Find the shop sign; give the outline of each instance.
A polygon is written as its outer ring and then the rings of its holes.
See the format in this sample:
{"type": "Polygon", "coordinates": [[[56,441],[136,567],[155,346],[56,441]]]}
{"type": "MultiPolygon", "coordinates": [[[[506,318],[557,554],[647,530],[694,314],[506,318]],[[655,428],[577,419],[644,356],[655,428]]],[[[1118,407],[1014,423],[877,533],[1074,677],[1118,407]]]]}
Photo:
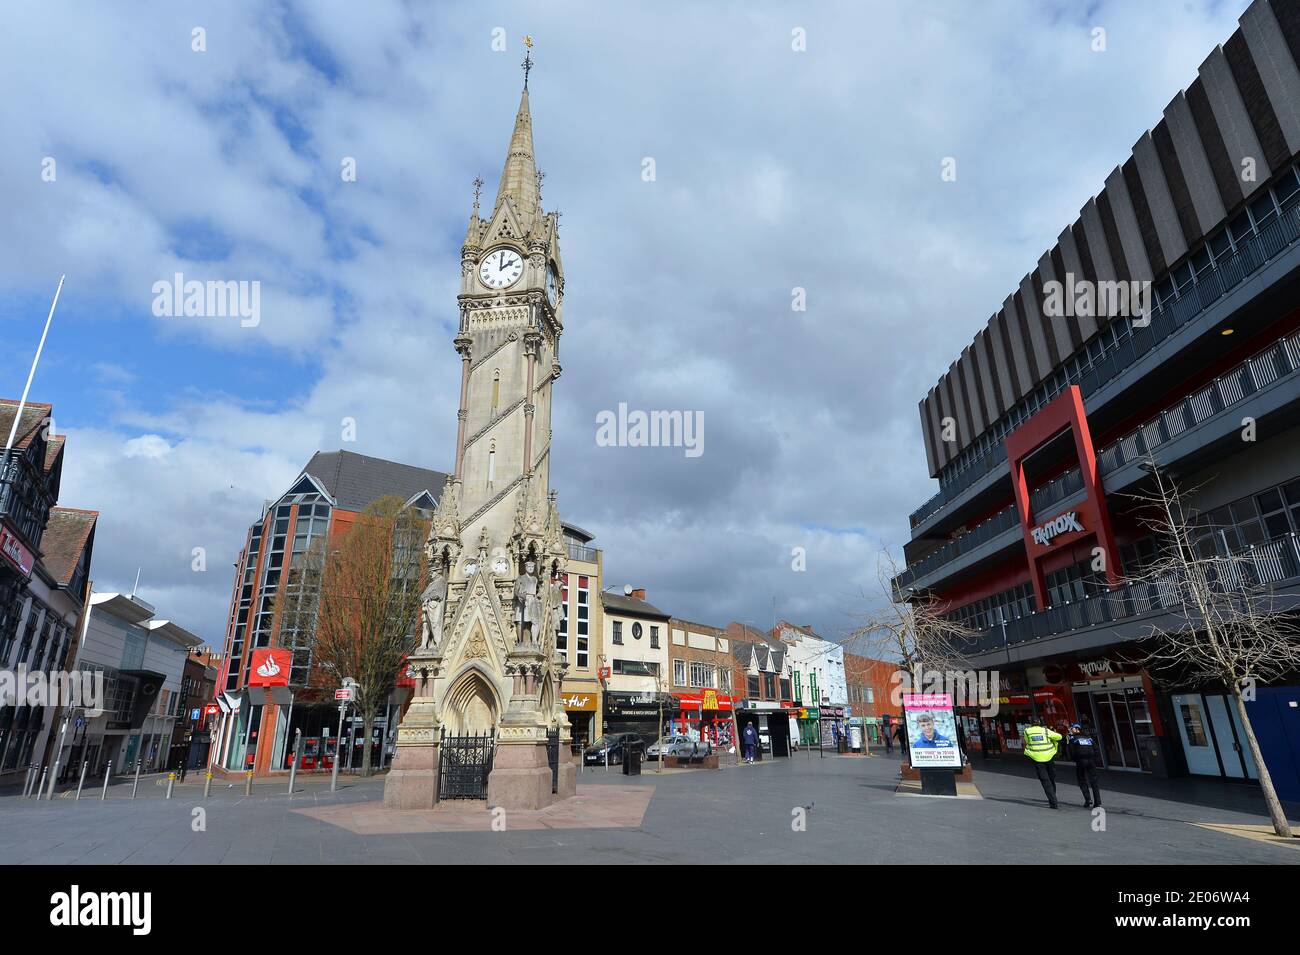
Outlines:
{"type": "Polygon", "coordinates": [[[680,703],[691,708],[707,711],[729,711],[733,709],[733,704],[738,704],[731,696],[720,694],[715,690],[707,689],[699,693],[680,693],[675,695],[680,703]]]}
{"type": "Polygon", "coordinates": [[[1048,546],[1055,537],[1068,533],[1081,533],[1086,530],[1079,520],[1077,511],[1068,511],[1037,527],[1031,529],[1031,535],[1036,543],[1042,546],[1048,546]]]}
{"type": "Polygon", "coordinates": [[[565,710],[572,711],[594,712],[596,708],[596,697],[589,693],[567,693],[562,697],[561,702],[565,710]]]}
{"type": "Polygon", "coordinates": [[[284,648],[262,648],[253,650],[248,686],[253,687],[265,687],[288,686],[292,661],[291,651],[284,648]]]}
{"type": "Polygon", "coordinates": [[[17,537],[6,527],[0,524],[0,553],[25,577],[30,577],[35,561],[34,555],[18,541],[17,537]]]}
{"type": "Polygon", "coordinates": [[[675,702],[671,696],[662,697],[652,693],[609,692],[605,694],[605,712],[607,716],[647,718],[659,716],[661,701],[664,705],[665,713],[670,713],[675,702]]]}
{"type": "Polygon", "coordinates": [[[1142,669],[1140,664],[1121,659],[1112,659],[1104,657],[1092,660],[1065,664],[1048,664],[1043,667],[1044,678],[1048,683],[1083,682],[1139,674],[1142,669]]]}

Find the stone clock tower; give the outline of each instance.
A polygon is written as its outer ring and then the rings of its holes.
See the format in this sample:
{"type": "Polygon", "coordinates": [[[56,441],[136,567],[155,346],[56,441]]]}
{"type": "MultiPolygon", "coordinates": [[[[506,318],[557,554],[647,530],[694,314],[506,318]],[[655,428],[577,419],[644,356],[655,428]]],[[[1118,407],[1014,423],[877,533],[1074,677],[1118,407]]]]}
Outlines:
{"type": "Polygon", "coordinates": [[[453,344],[462,361],[454,472],[442,493],[427,543],[430,583],[424,594],[419,645],[408,661],[417,689],[398,731],[395,760],[385,788],[385,805],[396,808],[429,808],[435,800],[440,761],[454,760],[459,784],[473,794],[476,762],[488,748],[468,745],[467,737],[491,734],[493,751],[484,794],[491,806],[535,809],[574,793],[576,774],[569,752],[570,730],[558,695],[564,664],[554,648],[566,555],[555,497],[549,489],[552,385],[560,376],[559,343],[562,332],[564,274],[558,242],[559,215],[541,208],[541,179],[535,164],[527,78],[532,58],[526,58],[524,86],[495,200],[489,216],[481,217],[478,188],[462,249],[458,331],[453,344]],[[559,736],[558,792],[548,760],[548,740],[559,736]]]}

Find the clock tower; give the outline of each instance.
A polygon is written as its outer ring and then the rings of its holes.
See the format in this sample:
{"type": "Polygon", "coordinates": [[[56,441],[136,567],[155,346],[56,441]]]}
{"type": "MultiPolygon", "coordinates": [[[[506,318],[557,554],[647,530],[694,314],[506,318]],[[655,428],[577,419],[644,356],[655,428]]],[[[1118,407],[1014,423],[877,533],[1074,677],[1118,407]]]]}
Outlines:
{"type": "Polygon", "coordinates": [[[418,646],[408,663],[417,688],[397,733],[397,754],[385,788],[385,804],[397,808],[428,808],[451,783],[446,764],[455,763],[457,794],[484,798],[503,808],[537,808],[574,793],[576,773],[569,754],[569,726],[558,696],[565,664],[554,648],[566,554],[555,496],[549,489],[552,387],[560,375],[559,343],[563,328],[564,275],[558,240],[559,213],[544,211],[534,153],[527,75],[533,61],[525,59],[525,83],[491,212],[482,216],[479,179],[461,253],[458,330],[453,343],[461,362],[454,473],[443,490],[427,542],[430,583],[423,596],[418,646]],[[557,771],[548,762],[558,746],[557,771]]]}

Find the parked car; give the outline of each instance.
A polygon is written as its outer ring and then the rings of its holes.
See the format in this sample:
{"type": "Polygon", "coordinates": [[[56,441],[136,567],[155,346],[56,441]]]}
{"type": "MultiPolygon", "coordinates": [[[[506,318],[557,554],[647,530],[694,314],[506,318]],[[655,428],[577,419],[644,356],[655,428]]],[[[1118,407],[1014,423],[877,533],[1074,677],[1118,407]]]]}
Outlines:
{"type": "Polygon", "coordinates": [[[604,765],[607,761],[611,764],[622,762],[624,748],[629,747],[643,747],[644,743],[640,736],[634,733],[624,733],[600,737],[583,752],[583,762],[587,765],[604,765]]]}
{"type": "Polygon", "coordinates": [[[646,752],[646,760],[658,760],[661,754],[667,756],[688,758],[709,755],[712,750],[712,744],[707,740],[694,740],[687,736],[680,735],[676,736],[666,736],[647,747],[646,752]]]}

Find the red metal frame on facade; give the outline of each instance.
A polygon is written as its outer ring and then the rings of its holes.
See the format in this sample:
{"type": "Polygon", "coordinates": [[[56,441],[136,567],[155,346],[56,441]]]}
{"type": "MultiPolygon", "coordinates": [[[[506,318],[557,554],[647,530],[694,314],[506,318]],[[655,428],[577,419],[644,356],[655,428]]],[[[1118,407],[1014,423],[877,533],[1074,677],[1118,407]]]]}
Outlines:
{"type": "Polygon", "coordinates": [[[1007,436],[1005,443],[1016,504],[1021,520],[1027,558],[1037,606],[1041,610],[1048,606],[1043,564],[1050,555],[1089,537],[1095,537],[1104,554],[1107,578],[1112,586],[1120,583],[1121,567],[1098,469],[1096,457],[1079,387],[1071,385],[1022,426],[1007,436]],[[1068,429],[1072,434],[1085,494],[1084,500],[1072,507],[1044,515],[1045,519],[1052,519],[1069,510],[1076,511],[1082,518],[1083,531],[1062,533],[1045,545],[1034,541],[1032,531],[1037,525],[1030,506],[1030,492],[1024,466],[1026,458],[1068,429]]]}

